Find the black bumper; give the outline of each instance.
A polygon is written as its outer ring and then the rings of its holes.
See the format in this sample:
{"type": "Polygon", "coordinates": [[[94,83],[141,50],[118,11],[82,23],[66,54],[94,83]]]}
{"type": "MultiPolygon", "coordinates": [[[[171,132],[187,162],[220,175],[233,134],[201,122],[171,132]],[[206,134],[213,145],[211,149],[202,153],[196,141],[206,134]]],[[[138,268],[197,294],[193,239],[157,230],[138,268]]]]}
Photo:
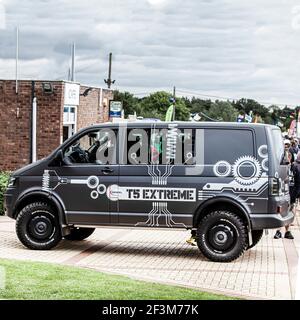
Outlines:
{"type": "Polygon", "coordinates": [[[254,214],[250,215],[250,218],[253,230],[272,229],[279,228],[288,225],[292,223],[294,219],[294,214],[290,211],[286,214],[288,215],[283,216],[279,214],[254,214]]]}
{"type": "Polygon", "coordinates": [[[13,205],[12,207],[13,201],[13,195],[11,194],[5,193],[4,196],[4,209],[5,215],[11,218],[15,218],[13,216],[13,205]]]}

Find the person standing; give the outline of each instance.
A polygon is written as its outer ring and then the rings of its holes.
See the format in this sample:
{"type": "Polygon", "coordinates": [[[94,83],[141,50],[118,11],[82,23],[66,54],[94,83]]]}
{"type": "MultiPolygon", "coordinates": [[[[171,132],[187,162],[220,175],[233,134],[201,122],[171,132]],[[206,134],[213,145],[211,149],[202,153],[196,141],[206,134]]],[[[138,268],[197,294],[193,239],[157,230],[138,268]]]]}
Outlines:
{"type": "Polygon", "coordinates": [[[289,151],[291,155],[292,159],[291,158],[291,163],[294,163],[296,160],[297,155],[299,151],[298,144],[297,140],[295,139],[291,141],[291,145],[289,149],[289,151]]]}
{"type": "Polygon", "coordinates": [[[294,185],[293,189],[291,193],[291,204],[294,205],[296,201],[296,200],[300,195],[300,152],[298,152],[296,160],[293,165],[291,169],[293,174],[294,180],[294,185]]]}
{"type": "MultiPolygon", "coordinates": [[[[292,155],[290,151],[291,149],[288,144],[286,140],[285,142],[285,153],[286,151],[285,157],[291,165],[291,169],[293,176],[294,183],[292,188],[290,188],[291,199],[290,202],[292,210],[294,209],[295,203],[297,198],[300,194],[300,153],[298,152],[294,163],[292,163],[292,155]]],[[[288,226],[285,226],[285,233],[284,238],[293,240],[294,238],[290,230],[289,229],[290,225],[286,225],[288,226]]],[[[275,234],[274,239],[277,239],[282,238],[282,234],[280,229],[278,229],[275,234]]]]}

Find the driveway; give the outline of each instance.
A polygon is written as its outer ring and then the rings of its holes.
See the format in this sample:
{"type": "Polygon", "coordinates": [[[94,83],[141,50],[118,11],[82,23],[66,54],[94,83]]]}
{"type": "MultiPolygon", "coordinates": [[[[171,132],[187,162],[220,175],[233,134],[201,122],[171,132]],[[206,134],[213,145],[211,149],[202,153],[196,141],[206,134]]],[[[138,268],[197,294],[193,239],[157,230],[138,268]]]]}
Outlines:
{"type": "Polygon", "coordinates": [[[297,250],[300,250],[300,219],[299,212],[292,230],[295,237],[294,241],[282,239],[278,240],[273,239],[274,230],[270,231],[268,235],[264,235],[262,241],[254,248],[246,252],[243,257],[232,263],[219,263],[211,262],[202,256],[196,247],[192,247],[185,243],[189,235],[188,231],[165,230],[105,228],[99,229],[87,240],[79,242],[62,241],[59,246],[50,251],[32,251],[24,248],[17,238],[14,229],[15,222],[5,217],[0,217],[0,258],[47,262],[70,265],[94,269],[100,271],[128,276],[132,278],[161,283],[171,284],[200,289],[206,291],[242,297],[250,299],[294,299],[297,274],[298,257],[297,250]]]}

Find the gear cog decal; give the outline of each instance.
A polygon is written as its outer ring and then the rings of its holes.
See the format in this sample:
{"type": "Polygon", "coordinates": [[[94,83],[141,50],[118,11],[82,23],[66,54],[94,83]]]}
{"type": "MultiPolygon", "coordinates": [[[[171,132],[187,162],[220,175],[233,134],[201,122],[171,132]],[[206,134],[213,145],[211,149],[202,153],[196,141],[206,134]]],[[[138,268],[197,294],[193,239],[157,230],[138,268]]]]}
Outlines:
{"type": "Polygon", "coordinates": [[[220,161],[215,164],[213,169],[216,176],[221,177],[226,177],[230,174],[231,170],[231,165],[226,161],[220,161]]]}
{"type": "Polygon", "coordinates": [[[258,181],[261,176],[262,172],[262,169],[260,164],[258,160],[251,156],[244,156],[237,159],[232,168],[233,175],[236,181],[237,182],[242,185],[251,185],[258,181]]]}

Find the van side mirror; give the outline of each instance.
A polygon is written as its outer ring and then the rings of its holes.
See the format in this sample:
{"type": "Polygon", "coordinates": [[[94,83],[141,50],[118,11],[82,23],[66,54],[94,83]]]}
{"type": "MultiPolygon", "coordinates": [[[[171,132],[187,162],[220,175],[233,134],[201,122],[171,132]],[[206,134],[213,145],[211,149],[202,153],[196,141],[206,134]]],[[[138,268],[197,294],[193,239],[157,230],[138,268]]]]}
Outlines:
{"type": "Polygon", "coordinates": [[[63,161],[63,154],[62,150],[58,150],[55,158],[57,159],[55,160],[62,161],[63,161]]]}
{"type": "Polygon", "coordinates": [[[50,166],[61,166],[63,163],[63,154],[62,150],[58,150],[55,156],[52,161],[51,160],[50,166]]]}

